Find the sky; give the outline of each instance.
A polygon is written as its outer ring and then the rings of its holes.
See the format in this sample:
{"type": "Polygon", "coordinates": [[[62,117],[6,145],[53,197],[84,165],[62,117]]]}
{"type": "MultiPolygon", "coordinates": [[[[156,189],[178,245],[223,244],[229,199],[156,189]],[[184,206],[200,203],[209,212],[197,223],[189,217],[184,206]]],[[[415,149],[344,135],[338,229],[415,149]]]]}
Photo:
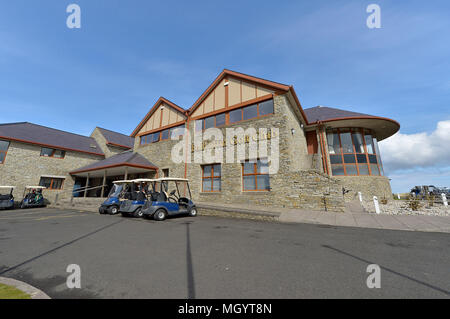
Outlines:
{"type": "Polygon", "coordinates": [[[394,192],[406,192],[415,185],[450,186],[450,1],[353,1],[349,0],[309,1],[216,1],[72,0],[0,1],[0,123],[27,121],[88,136],[97,125],[129,135],[161,95],[188,109],[220,72],[225,68],[294,86],[304,109],[321,105],[391,118],[401,123],[400,132],[380,144],[384,166],[394,192]],[[368,4],[379,4],[381,11],[381,29],[369,29],[366,24],[368,4]],[[81,7],[81,29],[69,29],[66,24],[68,5],[73,3],[81,7]]]}

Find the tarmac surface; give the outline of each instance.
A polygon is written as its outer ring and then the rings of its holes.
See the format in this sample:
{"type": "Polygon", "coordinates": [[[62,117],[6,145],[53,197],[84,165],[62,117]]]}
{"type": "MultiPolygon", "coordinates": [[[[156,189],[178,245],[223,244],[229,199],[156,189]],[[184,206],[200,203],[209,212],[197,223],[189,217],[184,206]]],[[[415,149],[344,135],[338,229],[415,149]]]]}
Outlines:
{"type": "Polygon", "coordinates": [[[268,222],[216,217],[179,217],[160,222],[70,210],[40,209],[0,211],[0,276],[21,280],[42,290],[52,298],[450,298],[450,233],[424,232],[268,222]],[[81,288],[68,289],[66,282],[70,274],[66,270],[70,264],[79,265],[81,270],[81,288]],[[369,274],[366,267],[375,263],[381,268],[381,288],[368,288],[366,282],[369,274]]]}

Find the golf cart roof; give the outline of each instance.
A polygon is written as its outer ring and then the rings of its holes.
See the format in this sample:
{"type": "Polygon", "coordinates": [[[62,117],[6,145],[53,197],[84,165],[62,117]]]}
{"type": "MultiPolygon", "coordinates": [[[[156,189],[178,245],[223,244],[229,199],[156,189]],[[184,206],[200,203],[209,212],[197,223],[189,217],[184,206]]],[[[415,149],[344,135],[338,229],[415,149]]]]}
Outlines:
{"type": "Polygon", "coordinates": [[[133,180],[131,181],[135,183],[151,182],[158,181],[155,179],[149,179],[142,178],[133,180]]]}
{"type": "Polygon", "coordinates": [[[25,189],[46,189],[46,187],[42,186],[26,186],[25,189]]]}
{"type": "Polygon", "coordinates": [[[9,188],[7,189],[11,188],[13,189],[16,187],[14,186],[0,186],[0,188],[9,188]]]}
{"type": "Polygon", "coordinates": [[[134,182],[131,180],[119,180],[117,181],[113,181],[114,184],[122,184],[134,182]]]}
{"type": "Polygon", "coordinates": [[[190,181],[187,179],[179,178],[163,177],[165,178],[160,178],[155,181],[158,181],[160,182],[165,181],[181,181],[186,182],[190,181]]]}

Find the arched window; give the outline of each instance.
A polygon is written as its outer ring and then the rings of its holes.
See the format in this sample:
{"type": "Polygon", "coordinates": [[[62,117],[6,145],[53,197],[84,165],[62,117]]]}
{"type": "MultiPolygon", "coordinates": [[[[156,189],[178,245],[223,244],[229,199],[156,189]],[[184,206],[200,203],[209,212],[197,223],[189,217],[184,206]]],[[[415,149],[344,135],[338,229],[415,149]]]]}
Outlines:
{"type": "Polygon", "coordinates": [[[333,176],[362,176],[366,175],[379,176],[384,174],[383,170],[378,146],[377,139],[373,137],[370,130],[356,128],[348,129],[344,129],[340,128],[327,132],[327,137],[328,149],[333,176]]]}

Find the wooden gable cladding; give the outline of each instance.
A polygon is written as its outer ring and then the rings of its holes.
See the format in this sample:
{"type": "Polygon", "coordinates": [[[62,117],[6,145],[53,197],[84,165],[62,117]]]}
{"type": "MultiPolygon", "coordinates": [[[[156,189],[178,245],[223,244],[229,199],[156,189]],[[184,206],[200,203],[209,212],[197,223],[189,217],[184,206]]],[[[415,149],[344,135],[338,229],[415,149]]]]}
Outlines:
{"type": "Polygon", "coordinates": [[[165,127],[172,126],[175,124],[184,122],[186,119],[185,110],[184,110],[175,104],[164,98],[160,98],[133,132],[131,136],[139,135],[145,132],[161,129],[165,127]]]}
{"type": "Polygon", "coordinates": [[[276,93],[275,89],[268,88],[267,86],[228,75],[222,79],[208,95],[204,98],[202,103],[194,110],[191,116],[195,118],[200,117],[205,114],[216,112],[250,101],[254,100],[258,98],[276,93]]]}

